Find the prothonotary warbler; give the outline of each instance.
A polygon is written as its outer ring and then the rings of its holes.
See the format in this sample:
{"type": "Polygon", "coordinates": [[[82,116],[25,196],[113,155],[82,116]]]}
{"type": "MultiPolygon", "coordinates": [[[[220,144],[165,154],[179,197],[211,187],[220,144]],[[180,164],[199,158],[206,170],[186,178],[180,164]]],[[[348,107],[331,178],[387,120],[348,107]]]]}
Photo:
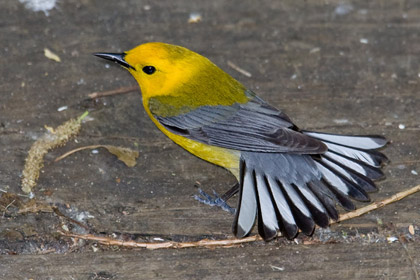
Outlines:
{"type": "MultiPolygon", "coordinates": [[[[285,113],[270,105],[203,56],[183,47],[158,42],[144,43],[129,51],[121,53],[95,53],[96,56],[118,63],[130,72],[137,81],[141,89],[144,108],[151,119],[162,132],[176,143],[196,156],[232,171],[239,183],[222,198],[226,200],[239,191],[239,197],[233,227],[234,234],[239,238],[249,234],[257,220],[259,234],[267,241],[275,237],[279,231],[291,240],[300,230],[306,234],[312,234],[316,225],[323,227],[329,226],[330,219],[338,220],[337,203],[347,210],[356,209],[351,199],[359,201],[369,201],[368,193],[377,189],[373,181],[384,176],[380,166],[388,159],[376,150],[386,145],[387,141],[383,136],[353,136],[332,134],[302,130],[297,127],[285,113]]],[[[211,197],[203,193],[208,204],[228,205],[219,197],[211,197]]]]}

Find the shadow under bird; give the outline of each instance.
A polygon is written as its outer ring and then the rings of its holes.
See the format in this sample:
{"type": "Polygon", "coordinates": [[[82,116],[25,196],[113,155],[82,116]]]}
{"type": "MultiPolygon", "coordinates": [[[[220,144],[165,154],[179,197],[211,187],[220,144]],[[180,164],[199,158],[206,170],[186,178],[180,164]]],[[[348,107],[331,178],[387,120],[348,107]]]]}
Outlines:
{"type": "Polygon", "coordinates": [[[386,145],[387,141],[383,136],[354,136],[323,133],[299,129],[286,114],[270,105],[203,56],[183,47],[157,42],[143,44],[125,53],[96,53],[97,56],[117,63],[129,71],[137,81],[141,89],[144,108],[151,119],[162,132],[176,143],[198,157],[227,169],[236,176],[238,183],[223,196],[210,196],[203,192],[201,201],[229,210],[226,200],[239,191],[239,198],[232,230],[239,239],[249,234],[257,220],[259,234],[266,240],[274,239],[279,231],[292,240],[300,230],[309,235],[313,233],[315,226],[327,227],[331,219],[338,220],[337,203],[347,211],[356,209],[351,199],[358,201],[370,201],[368,193],[377,189],[373,181],[384,177],[380,166],[388,160],[378,149],[386,145]]]}

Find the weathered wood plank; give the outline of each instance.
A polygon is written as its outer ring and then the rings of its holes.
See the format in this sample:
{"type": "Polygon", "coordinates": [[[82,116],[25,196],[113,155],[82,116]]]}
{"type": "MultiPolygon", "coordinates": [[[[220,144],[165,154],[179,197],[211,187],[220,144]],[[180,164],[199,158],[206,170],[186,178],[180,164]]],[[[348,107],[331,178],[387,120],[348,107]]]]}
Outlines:
{"type": "Polygon", "coordinates": [[[264,279],[415,279],[414,268],[419,266],[418,260],[420,248],[418,244],[406,244],[406,250],[399,244],[392,244],[385,246],[381,244],[339,244],[302,246],[302,245],[279,246],[274,243],[267,244],[260,243],[249,246],[225,249],[202,249],[158,250],[154,251],[144,250],[114,251],[73,253],[61,255],[46,255],[40,256],[28,255],[0,257],[0,276],[4,279],[39,279],[39,275],[44,279],[200,279],[264,279]]]}
{"type": "MultiPolygon", "coordinates": [[[[115,232],[178,239],[231,236],[232,216],[220,210],[201,205],[191,197],[197,192],[193,185],[198,180],[204,189],[223,193],[235,180],[228,172],[191,156],[164,137],[147,118],[138,93],[109,97],[89,102],[85,101],[88,93],[136,84],[129,75],[114,65],[107,66],[89,54],[98,51],[123,51],[145,41],[161,41],[183,45],[205,55],[272,104],[283,109],[301,128],[353,134],[383,134],[393,142],[384,150],[392,162],[384,169],[388,179],[378,183],[380,191],[371,195],[373,200],[381,200],[394,193],[419,184],[420,162],[420,122],[418,117],[420,81],[420,5],[414,0],[329,2],[307,1],[300,3],[293,1],[157,1],[146,3],[139,1],[72,1],[59,1],[49,15],[28,10],[18,1],[3,1],[0,5],[0,25],[3,41],[0,50],[0,177],[0,189],[12,193],[20,193],[20,176],[26,154],[34,140],[42,134],[44,125],[56,126],[88,109],[92,120],[84,124],[77,143],[73,141],[49,154],[35,193],[37,199],[57,206],[66,215],[72,218],[94,216],[84,221],[94,232],[115,232]],[[141,151],[136,168],[128,168],[102,149],[98,154],[83,151],[57,163],[52,162],[55,157],[75,147],[93,144],[111,144],[133,148],[141,151]],[[62,63],[49,60],[42,54],[45,46],[61,56],[62,63]],[[228,60],[250,72],[253,76],[248,78],[228,66],[228,60]],[[190,12],[200,12],[203,20],[196,24],[188,24],[190,12]],[[66,111],[57,112],[57,107],[70,106],[66,111]]],[[[420,216],[419,197],[415,195],[362,217],[333,226],[329,231],[317,231],[312,242],[338,242],[326,245],[297,245],[283,240],[267,244],[259,242],[239,248],[207,250],[201,249],[154,251],[132,250],[90,252],[92,243],[79,243],[76,252],[70,253],[71,240],[59,238],[54,234],[63,223],[72,226],[68,221],[52,213],[17,215],[12,207],[6,211],[0,208],[0,254],[19,254],[1,257],[0,274],[2,278],[58,278],[95,279],[95,273],[104,272],[102,278],[126,279],[175,278],[239,279],[251,275],[255,278],[293,278],[351,279],[358,278],[415,279],[415,270],[419,268],[418,257],[420,216]],[[387,244],[387,237],[399,237],[409,243],[387,244]],[[407,231],[410,224],[416,229],[413,236],[407,231]],[[39,256],[43,251],[55,254],[39,256]],[[279,272],[270,266],[285,268],[279,272]]],[[[311,240],[301,236],[299,242],[311,240]]]]}

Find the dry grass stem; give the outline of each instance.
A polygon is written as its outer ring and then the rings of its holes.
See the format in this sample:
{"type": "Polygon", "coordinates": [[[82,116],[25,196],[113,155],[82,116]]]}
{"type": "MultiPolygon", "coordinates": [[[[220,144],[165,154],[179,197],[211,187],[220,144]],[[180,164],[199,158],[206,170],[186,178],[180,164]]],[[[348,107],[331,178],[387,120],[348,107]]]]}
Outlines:
{"type": "Polygon", "coordinates": [[[131,86],[129,87],[125,87],[114,90],[99,92],[95,92],[88,95],[91,99],[107,96],[121,94],[127,93],[138,90],[140,88],[137,86],[131,86]]]}
{"type": "Polygon", "coordinates": [[[145,242],[127,241],[119,240],[107,237],[97,236],[89,234],[76,234],[68,232],[58,231],[61,235],[69,237],[95,241],[101,244],[111,246],[118,246],[136,248],[144,248],[153,250],[156,249],[182,248],[201,247],[230,247],[238,245],[244,243],[262,240],[262,238],[256,235],[251,236],[240,239],[236,239],[214,240],[204,239],[199,241],[191,242],[176,242],[172,241],[162,242],[145,242]]]}
{"type": "Polygon", "coordinates": [[[72,154],[82,150],[89,149],[105,148],[106,149],[120,160],[124,162],[128,167],[134,167],[136,164],[136,160],[139,156],[139,152],[128,148],[109,145],[88,145],[90,146],[85,146],[74,149],[60,156],[55,159],[55,162],[59,161],[72,154]]]}
{"type": "Polygon", "coordinates": [[[252,74],[249,72],[243,69],[236,65],[232,62],[231,61],[227,61],[228,66],[229,66],[233,69],[237,71],[245,76],[250,78],[251,76],[252,78],[252,74]]]}
{"type": "MultiPolygon", "coordinates": [[[[366,206],[344,214],[340,215],[338,222],[351,219],[362,215],[367,213],[368,212],[376,209],[381,208],[387,205],[400,200],[406,197],[419,191],[420,191],[420,185],[415,186],[409,189],[395,194],[388,198],[381,201],[372,203],[366,206]]],[[[335,223],[336,222],[332,222],[331,224],[335,223]]]]}
{"type": "MultiPolygon", "coordinates": [[[[222,247],[226,248],[236,246],[245,243],[253,242],[263,240],[259,235],[253,235],[240,239],[232,238],[234,239],[214,240],[205,239],[194,242],[175,242],[171,241],[163,242],[147,242],[125,241],[102,236],[97,236],[89,234],[76,234],[68,232],[58,231],[62,235],[68,237],[76,238],[95,241],[101,244],[106,245],[127,247],[136,248],[157,249],[180,248],[203,247],[222,247]]],[[[367,206],[351,212],[344,214],[339,217],[339,222],[360,216],[368,212],[385,206],[389,204],[400,200],[403,198],[420,191],[420,184],[414,187],[396,194],[384,200],[377,202],[375,202],[367,206]]]]}

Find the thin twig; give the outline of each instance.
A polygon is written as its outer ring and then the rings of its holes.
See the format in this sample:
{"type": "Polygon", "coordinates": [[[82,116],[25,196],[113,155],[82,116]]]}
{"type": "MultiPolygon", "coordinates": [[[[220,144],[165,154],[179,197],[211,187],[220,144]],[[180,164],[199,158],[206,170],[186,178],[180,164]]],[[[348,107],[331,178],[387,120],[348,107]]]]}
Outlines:
{"type": "Polygon", "coordinates": [[[255,235],[239,239],[212,240],[206,239],[194,242],[176,242],[172,241],[162,242],[144,242],[128,241],[118,240],[106,237],[92,235],[90,234],[76,234],[68,232],[58,231],[61,235],[69,237],[77,238],[99,242],[100,244],[112,246],[119,246],[137,248],[144,248],[153,250],[156,249],[182,248],[199,247],[230,247],[244,243],[257,241],[263,239],[259,236],[255,235]]]}
{"type": "Polygon", "coordinates": [[[99,92],[95,92],[88,94],[89,98],[93,99],[96,98],[113,95],[128,93],[133,91],[138,90],[138,86],[132,86],[128,87],[124,87],[114,90],[99,92]]]}
{"type": "Polygon", "coordinates": [[[132,150],[128,148],[109,145],[92,145],[90,146],[80,147],[70,151],[63,155],[55,159],[55,163],[56,162],[78,151],[88,149],[104,148],[109,152],[114,155],[121,161],[125,163],[127,167],[134,167],[136,164],[136,160],[139,155],[139,152],[137,151],[132,150]]]}
{"type": "Polygon", "coordinates": [[[247,77],[252,77],[252,74],[249,72],[243,69],[236,65],[232,62],[231,61],[227,61],[228,66],[229,66],[240,73],[247,77]]]}
{"type": "Polygon", "coordinates": [[[90,231],[90,228],[82,223],[69,217],[65,215],[56,207],[52,207],[53,210],[55,214],[66,219],[72,223],[73,223],[89,231],[90,231]]]}
{"type": "MultiPolygon", "coordinates": [[[[234,239],[216,240],[203,239],[195,242],[174,242],[172,241],[156,243],[158,242],[147,242],[125,241],[110,238],[101,236],[97,236],[89,234],[77,234],[68,232],[58,231],[61,235],[69,237],[77,238],[99,242],[100,244],[107,245],[112,245],[136,248],[157,249],[201,247],[231,247],[240,244],[264,240],[260,236],[254,235],[240,239],[232,238],[234,239]]],[[[375,202],[367,206],[351,212],[341,215],[340,216],[338,221],[342,221],[357,217],[368,212],[385,206],[389,204],[400,200],[403,198],[420,191],[420,184],[414,187],[396,194],[384,200],[377,202],[375,202]]],[[[333,221],[330,223],[333,224],[337,222],[333,221]]]]}
{"type": "Polygon", "coordinates": [[[90,146],[85,146],[74,149],[56,158],[54,161],[57,162],[67,157],[72,154],[82,150],[89,149],[95,149],[103,147],[105,145],[88,145],[90,146]]]}
{"type": "Polygon", "coordinates": [[[3,207],[4,209],[3,214],[3,218],[5,216],[6,212],[7,212],[9,207],[17,200],[15,198],[14,200],[7,205],[8,206],[3,207]]]}
{"type": "MultiPolygon", "coordinates": [[[[377,202],[375,202],[366,206],[344,214],[340,215],[340,216],[337,222],[346,220],[354,218],[362,215],[368,212],[385,206],[389,204],[400,200],[406,197],[419,191],[420,191],[420,185],[418,185],[414,187],[404,191],[402,191],[391,196],[391,197],[381,201],[377,202]]],[[[334,222],[330,223],[333,224],[334,222]]]]}

